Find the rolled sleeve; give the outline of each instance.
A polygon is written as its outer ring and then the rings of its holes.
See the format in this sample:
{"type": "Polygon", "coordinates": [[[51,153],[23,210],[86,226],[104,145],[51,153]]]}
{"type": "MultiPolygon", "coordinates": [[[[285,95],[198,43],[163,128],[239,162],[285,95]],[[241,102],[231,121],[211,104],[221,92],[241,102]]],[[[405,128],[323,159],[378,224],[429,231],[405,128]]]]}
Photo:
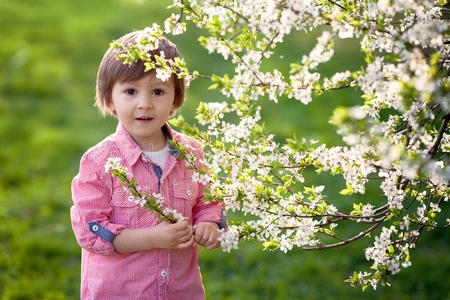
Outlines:
{"type": "Polygon", "coordinates": [[[194,224],[197,224],[201,222],[213,222],[218,224],[220,229],[227,227],[226,214],[225,208],[222,202],[216,201],[208,204],[200,203],[195,206],[193,214],[194,216],[194,224]]]}
{"type": "Polygon", "coordinates": [[[99,168],[94,160],[85,155],[81,161],[79,174],[72,180],[72,193],[73,205],[71,208],[71,220],[74,233],[77,240],[80,246],[88,251],[106,256],[117,255],[112,244],[114,238],[126,226],[119,224],[115,224],[111,223],[110,219],[113,209],[110,203],[112,184],[111,178],[104,172],[104,168],[99,168]]]}

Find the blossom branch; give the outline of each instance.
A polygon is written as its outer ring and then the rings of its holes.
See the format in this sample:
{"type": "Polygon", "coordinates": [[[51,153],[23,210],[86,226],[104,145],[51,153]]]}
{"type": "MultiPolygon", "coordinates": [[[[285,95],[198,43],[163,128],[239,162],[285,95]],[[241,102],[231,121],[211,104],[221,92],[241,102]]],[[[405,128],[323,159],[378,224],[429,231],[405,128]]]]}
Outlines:
{"type": "Polygon", "coordinates": [[[449,120],[450,120],[450,113],[447,113],[442,119],[443,121],[439,130],[438,134],[434,143],[430,150],[428,152],[431,157],[434,157],[438,149],[444,134],[447,128],[449,120]]]}
{"type": "Polygon", "coordinates": [[[226,5],[223,5],[222,7],[230,11],[243,20],[247,23],[250,23],[248,19],[249,18],[247,18],[243,15],[240,13],[236,11],[232,8],[226,5]]]}
{"type": "Polygon", "coordinates": [[[307,251],[314,250],[321,250],[333,248],[342,246],[348,244],[365,236],[369,234],[378,228],[383,222],[386,218],[387,217],[384,217],[375,224],[365,231],[364,231],[357,235],[352,238],[342,241],[342,242],[329,245],[326,245],[318,247],[308,247],[302,249],[307,251]]]}
{"type": "Polygon", "coordinates": [[[185,218],[175,210],[163,207],[163,197],[159,194],[154,194],[151,196],[149,192],[141,192],[140,186],[136,183],[134,178],[129,179],[130,174],[127,168],[120,165],[120,158],[109,158],[105,165],[105,172],[110,173],[112,177],[117,177],[120,181],[124,189],[130,192],[130,195],[128,201],[138,204],[142,207],[144,207],[150,212],[155,212],[158,217],[161,221],[166,221],[170,223],[177,223],[185,218]]]}
{"type": "Polygon", "coordinates": [[[429,0],[418,3],[409,1],[407,7],[396,1],[377,1],[342,4],[335,0],[306,2],[301,5],[289,1],[269,0],[260,5],[250,1],[184,1],[184,17],[209,31],[200,43],[211,53],[219,53],[234,66],[234,74],[210,75],[190,72],[181,64],[176,71],[189,79],[204,78],[213,81],[213,86],[229,98],[228,103],[201,104],[197,116],[200,124],[206,126],[205,131],[185,125],[185,132],[205,144],[205,157],[214,175],[206,174],[190,155],[184,155],[188,165],[192,166],[197,180],[208,181],[213,188],[206,196],[211,199],[222,199],[230,210],[249,215],[248,219],[234,224],[220,237],[224,251],[237,248],[240,240],[255,239],[262,241],[265,249],[288,251],[294,246],[311,250],[317,250],[343,246],[377,231],[372,246],[365,249],[365,257],[373,262],[371,272],[357,273],[348,281],[353,285],[361,285],[363,289],[387,283],[388,277],[411,265],[409,251],[426,228],[438,229],[435,217],[441,210],[441,201],[448,201],[448,169],[450,142],[448,131],[448,104],[448,79],[445,75],[448,59],[447,39],[441,19],[448,11],[435,9],[435,3],[429,0]],[[293,97],[307,105],[318,94],[350,88],[357,87],[363,96],[361,105],[336,109],[332,119],[346,146],[308,145],[293,138],[285,146],[273,143],[274,137],[261,125],[260,107],[255,103],[265,94],[275,102],[282,96],[293,97]],[[313,30],[321,25],[329,26],[318,39],[312,51],[301,59],[301,63],[292,62],[288,81],[276,68],[265,73],[260,70],[262,61],[270,61],[272,51],[294,30],[313,30]],[[346,188],[339,193],[350,198],[356,193],[364,194],[368,183],[372,181],[383,191],[382,203],[375,206],[369,196],[366,203],[353,203],[353,210],[348,212],[338,210],[322,191],[324,187],[306,186],[303,172],[307,169],[344,177],[346,188]],[[366,54],[365,63],[358,71],[340,70],[333,77],[320,80],[322,73],[311,71],[332,58],[335,38],[343,39],[357,37],[360,41],[361,50],[366,54]],[[345,221],[370,225],[365,231],[342,240],[338,226],[345,221]],[[443,118],[439,129],[432,128],[443,113],[443,118]],[[326,245],[327,236],[339,242],[326,245]]]}
{"type": "Polygon", "coordinates": [[[330,0],[327,1],[337,6],[342,9],[342,10],[347,11],[347,9],[334,1],[330,0]]]}

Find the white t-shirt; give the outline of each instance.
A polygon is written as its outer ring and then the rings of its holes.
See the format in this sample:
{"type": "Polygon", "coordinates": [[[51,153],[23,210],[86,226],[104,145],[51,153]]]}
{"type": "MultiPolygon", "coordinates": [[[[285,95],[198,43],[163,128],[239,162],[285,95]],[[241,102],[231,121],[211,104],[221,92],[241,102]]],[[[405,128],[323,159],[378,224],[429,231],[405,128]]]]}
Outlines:
{"type": "Polygon", "coordinates": [[[163,168],[164,170],[167,159],[167,158],[169,151],[169,146],[167,143],[166,145],[163,149],[158,151],[152,152],[143,151],[143,154],[147,157],[154,163],[161,167],[162,170],[163,168]]]}

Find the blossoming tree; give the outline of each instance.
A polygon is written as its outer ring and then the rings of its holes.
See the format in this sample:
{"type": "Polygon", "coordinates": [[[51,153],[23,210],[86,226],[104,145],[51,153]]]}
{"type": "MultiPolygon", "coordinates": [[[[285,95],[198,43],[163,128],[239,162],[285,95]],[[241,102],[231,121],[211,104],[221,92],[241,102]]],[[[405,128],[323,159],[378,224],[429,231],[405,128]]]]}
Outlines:
{"type": "Polygon", "coordinates": [[[308,251],[343,246],[369,235],[375,239],[365,250],[365,256],[372,264],[370,270],[355,272],[347,281],[364,289],[370,285],[375,289],[378,283],[386,284],[389,276],[411,265],[409,252],[425,229],[446,229],[449,225],[450,219],[441,218],[449,197],[449,166],[450,137],[448,126],[450,115],[450,99],[449,64],[450,60],[448,10],[446,1],[416,0],[239,0],[175,0],[170,8],[178,10],[160,26],[155,24],[145,30],[132,46],[113,44],[118,50],[118,58],[129,64],[139,59],[145,60],[148,69],[156,69],[158,78],[167,79],[173,73],[188,80],[205,77],[213,82],[212,86],[228,97],[229,101],[218,103],[200,103],[197,112],[198,125],[188,124],[180,117],[172,123],[201,142],[205,149],[205,160],[200,163],[208,166],[209,172],[198,164],[187,149],[179,148],[186,162],[196,169],[193,180],[209,184],[207,199],[224,201],[229,211],[240,212],[250,217],[241,222],[235,220],[222,235],[221,244],[225,252],[238,247],[239,240],[258,239],[266,249],[287,251],[296,246],[308,251]],[[359,106],[337,107],[329,121],[335,125],[346,146],[333,146],[292,138],[283,143],[276,143],[273,134],[264,128],[260,116],[262,96],[275,101],[284,95],[307,106],[316,95],[346,88],[359,89],[363,95],[359,106]],[[203,29],[204,34],[198,41],[211,53],[217,52],[234,65],[233,74],[203,74],[188,69],[182,60],[167,60],[162,53],[153,59],[146,53],[157,46],[158,38],[164,34],[184,34],[188,21],[203,29]],[[375,181],[383,193],[383,202],[354,203],[351,210],[345,211],[325,195],[326,186],[310,186],[303,173],[307,170],[343,176],[346,183],[341,195],[364,194],[368,181],[375,181]],[[261,64],[271,59],[275,48],[293,31],[318,29],[323,30],[311,52],[289,63],[291,69],[287,75],[278,70],[262,71],[261,64]],[[319,64],[327,63],[333,56],[335,39],[358,38],[367,63],[358,70],[341,70],[327,79],[316,71],[319,64]],[[352,236],[342,236],[339,225],[350,221],[364,227],[360,232],[352,236]]]}

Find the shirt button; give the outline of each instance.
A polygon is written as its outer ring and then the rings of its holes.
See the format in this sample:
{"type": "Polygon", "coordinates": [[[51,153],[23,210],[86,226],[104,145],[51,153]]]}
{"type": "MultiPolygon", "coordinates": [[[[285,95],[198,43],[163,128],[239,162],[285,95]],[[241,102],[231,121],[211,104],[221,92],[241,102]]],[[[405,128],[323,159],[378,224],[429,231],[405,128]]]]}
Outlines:
{"type": "Polygon", "coordinates": [[[189,197],[192,193],[190,189],[187,189],[187,195],[189,195],[189,197]]]}
{"type": "Polygon", "coordinates": [[[100,229],[99,228],[98,225],[93,225],[92,228],[93,231],[96,232],[100,229]]]}
{"type": "Polygon", "coordinates": [[[161,271],[161,276],[164,277],[168,276],[167,275],[167,272],[164,270],[161,271]]]}

